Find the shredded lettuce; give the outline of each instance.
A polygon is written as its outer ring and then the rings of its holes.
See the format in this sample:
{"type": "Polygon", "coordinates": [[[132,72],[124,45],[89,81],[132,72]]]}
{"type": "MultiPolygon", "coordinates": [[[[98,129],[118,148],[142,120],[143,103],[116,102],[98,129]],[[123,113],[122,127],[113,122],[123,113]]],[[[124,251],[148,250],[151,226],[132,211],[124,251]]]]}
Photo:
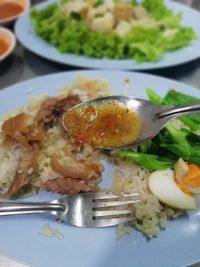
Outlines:
{"type": "MultiPolygon", "coordinates": [[[[196,38],[194,31],[188,27],[181,26],[181,13],[174,14],[170,9],[166,7],[163,0],[142,0],[141,5],[147,9],[151,16],[155,18],[159,23],[151,26],[147,25],[140,25],[132,27],[124,37],[120,37],[117,33],[113,32],[109,34],[103,34],[89,30],[83,18],[80,14],[71,14],[71,16],[65,16],[61,9],[62,4],[52,3],[41,9],[33,8],[30,13],[30,18],[35,31],[39,36],[56,47],[60,53],[72,53],[80,55],[86,55],[91,57],[100,58],[126,59],[127,58],[136,60],[137,62],[152,61],[159,60],[165,52],[177,49],[189,45],[191,41],[196,38]]],[[[97,5],[101,4],[102,0],[96,0],[97,5]]],[[[137,5],[137,1],[130,1],[133,5],[137,5]]],[[[60,0],[64,2],[68,0],[60,0]]]]}

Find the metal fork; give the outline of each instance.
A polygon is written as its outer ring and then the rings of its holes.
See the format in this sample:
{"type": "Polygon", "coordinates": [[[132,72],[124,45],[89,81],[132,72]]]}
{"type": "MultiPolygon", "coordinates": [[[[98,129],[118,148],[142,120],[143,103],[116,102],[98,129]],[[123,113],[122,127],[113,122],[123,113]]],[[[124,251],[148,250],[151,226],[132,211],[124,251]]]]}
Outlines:
{"type": "Polygon", "coordinates": [[[47,213],[51,214],[55,216],[59,219],[71,225],[79,227],[105,227],[127,222],[134,219],[133,205],[141,201],[138,193],[133,193],[129,194],[121,193],[117,195],[110,192],[100,192],[96,193],[82,193],[70,196],[66,196],[56,200],[48,202],[0,202],[0,216],[11,215],[31,214],[40,213],[47,213]]]}

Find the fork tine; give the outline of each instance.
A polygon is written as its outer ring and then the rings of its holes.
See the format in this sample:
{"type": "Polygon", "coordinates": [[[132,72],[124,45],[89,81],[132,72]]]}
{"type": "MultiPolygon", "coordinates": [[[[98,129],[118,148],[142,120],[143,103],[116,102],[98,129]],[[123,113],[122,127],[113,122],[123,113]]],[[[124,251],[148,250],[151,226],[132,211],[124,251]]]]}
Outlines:
{"type": "Polygon", "coordinates": [[[116,225],[123,223],[129,222],[134,220],[134,217],[132,216],[128,216],[130,217],[117,218],[109,219],[105,219],[95,220],[95,227],[106,227],[116,225]]]}
{"type": "Polygon", "coordinates": [[[124,198],[133,197],[140,196],[140,194],[136,192],[130,193],[131,194],[125,193],[121,193],[118,195],[114,193],[110,192],[97,192],[96,194],[95,192],[94,199],[94,200],[109,199],[116,198],[114,199],[119,198],[119,199],[124,198]]]}
{"type": "Polygon", "coordinates": [[[114,216],[127,215],[132,213],[134,212],[130,209],[126,209],[128,210],[97,210],[93,211],[93,215],[96,219],[96,217],[107,216],[114,216]]]}
{"type": "Polygon", "coordinates": [[[139,199],[134,200],[134,199],[132,200],[117,201],[107,202],[109,201],[103,202],[104,201],[99,202],[95,202],[94,205],[95,208],[103,208],[110,207],[121,206],[131,204],[135,204],[141,202],[141,200],[139,199]]]}

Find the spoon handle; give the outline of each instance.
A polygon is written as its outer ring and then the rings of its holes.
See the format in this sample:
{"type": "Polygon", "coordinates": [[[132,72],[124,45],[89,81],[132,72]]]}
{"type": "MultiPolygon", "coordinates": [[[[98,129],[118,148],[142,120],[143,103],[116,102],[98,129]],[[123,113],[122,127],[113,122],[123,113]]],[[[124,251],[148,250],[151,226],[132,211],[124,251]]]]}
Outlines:
{"type": "Polygon", "coordinates": [[[156,114],[156,118],[159,119],[161,119],[169,117],[177,117],[181,115],[184,115],[192,113],[196,113],[200,112],[200,102],[198,102],[194,103],[185,105],[175,106],[177,107],[172,107],[166,110],[160,112],[156,114]]]}

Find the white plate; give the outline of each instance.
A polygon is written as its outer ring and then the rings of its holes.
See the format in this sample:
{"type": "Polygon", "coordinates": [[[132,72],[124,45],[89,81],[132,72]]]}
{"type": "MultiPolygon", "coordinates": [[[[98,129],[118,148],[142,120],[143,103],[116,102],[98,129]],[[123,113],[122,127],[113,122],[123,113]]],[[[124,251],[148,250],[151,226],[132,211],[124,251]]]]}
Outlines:
{"type": "MultiPolygon", "coordinates": [[[[168,223],[167,229],[161,232],[158,237],[148,241],[140,232],[133,230],[132,234],[119,241],[116,241],[115,227],[103,229],[84,229],[56,223],[53,218],[47,216],[39,215],[4,217],[0,217],[0,254],[7,256],[35,267],[53,267],[57,266],[82,267],[127,267],[131,266],[140,267],[178,267],[200,259],[199,247],[200,249],[200,215],[199,210],[187,213],[186,215],[168,223]],[[51,227],[55,228],[62,232],[64,236],[64,240],[58,240],[44,236],[39,233],[43,224],[49,222],[51,227]]],[[[27,98],[31,95],[26,92],[33,88],[32,95],[54,94],[57,88],[72,81],[77,74],[83,74],[89,77],[94,77],[106,79],[111,83],[113,94],[120,94],[124,85],[124,80],[129,79],[130,83],[127,94],[142,98],[146,98],[145,89],[149,87],[153,88],[156,92],[162,96],[166,93],[168,89],[173,88],[185,93],[200,97],[200,91],[187,85],[167,79],[150,75],[131,72],[99,71],[81,71],[79,72],[68,72],[57,74],[49,75],[30,80],[11,86],[0,92],[1,105],[0,106],[0,116],[7,111],[12,110],[21,105],[26,104],[27,98]]],[[[109,184],[111,179],[111,167],[108,163],[103,174],[104,186],[109,184]]],[[[53,199],[58,195],[47,193],[43,193],[31,199],[39,201],[53,199]]]]}
{"type": "MultiPolygon", "coordinates": [[[[181,11],[183,15],[182,24],[192,27],[196,33],[198,37],[198,39],[194,41],[187,47],[171,52],[166,53],[159,61],[155,62],[150,62],[136,63],[133,59],[127,60],[97,59],[84,56],[80,56],[68,53],[62,54],[57,52],[56,48],[51,45],[36,35],[29,19],[29,13],[26,13],[17,21],[15,29],[18,39],[24,47],[36,54],[47,59],[63,64],[76,66],[89,68],[110,69],[137,70],[142,70],[155,69],[167,67],[174,66],[191,61],[198,58],[200,55],[200,13],[189,7],[185,5],[166,0],[166,4],[172,9],[176,12],[181,11]]],[[[37,6],[38,8],[43,7],[47,5],[53,1],[48,1],[37,6]]]]}

